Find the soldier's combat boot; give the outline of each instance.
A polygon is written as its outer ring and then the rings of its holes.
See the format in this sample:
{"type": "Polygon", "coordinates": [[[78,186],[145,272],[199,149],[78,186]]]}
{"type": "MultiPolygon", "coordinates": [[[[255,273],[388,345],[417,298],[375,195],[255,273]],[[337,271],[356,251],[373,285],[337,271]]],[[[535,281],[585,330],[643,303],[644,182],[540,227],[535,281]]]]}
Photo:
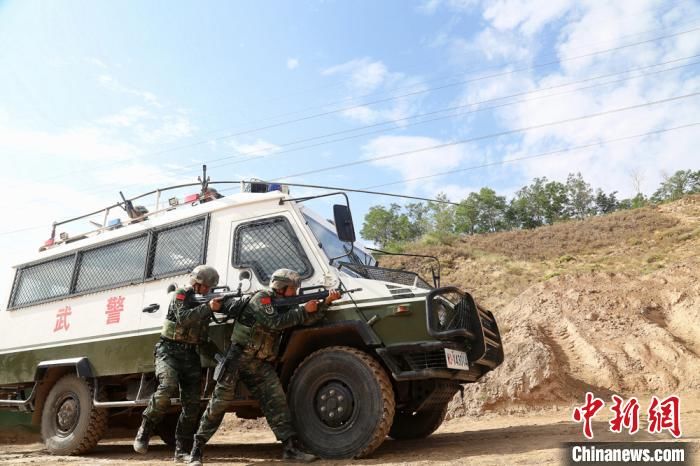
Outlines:
{"type": "Polygon", "coordinates": [[[283,459],[293,461],[304,462],[306,463],[315,461],[318,457],[312,454],[302,451],[299,447],[297,439],[295,437],[291,437],[284,442],[283,451],[283,459]]]}
{"type": "Polygon", "coordinates": [[[133,443],[133,447],[136,452],[141,454],[145,454],[148,449],[149,440],[152,433],[152,426],[148,420],[144,418],[135,438],[133,443]]]}
{"type": "Polygon", "coordinates": [[[188,466],[202,466],[203,456],[203,450],[204,444],[199,442],[195,439],[189,459],[188,466]]]}
{"type": "Polygon", "coordinates": [[[189,460],[189,456],[190,452],[181,440],[176,440],[176,445],[175,450],[174,461],[177,463],[187,463],[189,460]]]}

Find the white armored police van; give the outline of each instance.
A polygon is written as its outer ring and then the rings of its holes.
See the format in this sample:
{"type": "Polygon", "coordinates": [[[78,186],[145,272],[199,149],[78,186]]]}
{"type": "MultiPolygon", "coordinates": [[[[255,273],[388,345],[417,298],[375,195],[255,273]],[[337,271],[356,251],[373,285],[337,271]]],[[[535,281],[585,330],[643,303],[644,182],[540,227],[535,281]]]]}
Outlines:
{"type": "MultiPolygon", "coordinates": [[[[130,220],[109,219],[109,207],[99,228],[85,234],[56,236],[56,223],[50,240],[35,254],[17,266],[6,309],[0,312],[0,410],[31,412],[32,422],[39,427],[48,451],[57,454],[80,454],[89,451],[114,427],[137,429],[142,411],[155,388],[153,352],[171,297],[166,290],[171,283],[186,285],[188,272],[201,263],[217,268],[222,284],[249,294],[266,286],[274,269],[289,268],[301,273],[304,288],[361,289],[335,302],[322,322],[285,333],[278,370],[301,441],[314,453],[327,458],[361,457],[372,453],[388,435],[396,439],[423,438],[435,431],[444,419],[448,403],[465,383],[474,382],[503,362],[501,339],[493,314],[477,304],[469,293],[457,287],[440,287],[438,276],[430,284],[414,272],[380,267],[369,251],[354,244],[355,236],[348,204],[334,205],[334,222],[309,210],[303,203],[317,196],[294,199],[285,188],[264,183],[246,183],[241,193],[214,199],[206,191],[181,199],[171,198],[166,206],[149,212],[124,201],[130,220]]],[[[234,413],[244,419],[263,415],[243,384],[239,384],[234,413]]],[[[233,322],[211,324],[210,337],[223,354],[228,346],[233,322]]],[[[178,408],[176,399],[172,414],[160,425],[159,434],[166,443],[173,443],[178,408]]],[[[215,361],[203,360],[203,407],[212,392],[215,361]]]]}

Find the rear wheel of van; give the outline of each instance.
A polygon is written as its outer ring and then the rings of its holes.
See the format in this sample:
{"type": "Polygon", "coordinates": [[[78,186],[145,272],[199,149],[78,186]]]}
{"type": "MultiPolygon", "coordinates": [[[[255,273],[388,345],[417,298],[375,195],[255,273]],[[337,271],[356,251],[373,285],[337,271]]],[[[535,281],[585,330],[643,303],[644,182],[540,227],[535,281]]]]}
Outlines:
{"type": "Polygon", "coordinates": [[[105,433],[107,428],[107,411],[103,409],[98,409],[93,406],[93,387],[86,380],[71,374],[60,378],[49,392],[43,407],[41,421],[41,434],[47,449],[54,455],[76,455],[84,453],[94,448],[105,433]]]}
{"type": "Polygon", "coordinates": [[[389,434],[389,436],[396,440],[413,439],[418,439],[427,437],[437,430],[444,420],[447,412],[448,402],[443,405],[419,412],[396,412],[389,434]]]}
{"type": "Polygon", "coordinates": [[[307,357],[295,371],[288,389],[290,407],[298,435],[303,444],[313,452],[325,458],[344,458],[363,457],[372,453],[385,439],[394,416],[395,403],[393,390],[390,380],[382,366],[371,356],[355,348],[337,346],[319,350],[307,357]]]}

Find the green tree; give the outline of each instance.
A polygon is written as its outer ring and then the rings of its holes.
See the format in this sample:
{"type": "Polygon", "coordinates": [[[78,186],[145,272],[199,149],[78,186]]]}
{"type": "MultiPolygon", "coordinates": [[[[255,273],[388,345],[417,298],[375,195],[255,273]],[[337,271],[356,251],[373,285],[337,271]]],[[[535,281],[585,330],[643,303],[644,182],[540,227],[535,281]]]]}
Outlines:
{"type": "MultiPolygon", "coordinates": [[[[385,247],[392,244],[416,240],[424,233],[421,229],[419,224],[406,213],[402,211],[402,207],[398,204],[392,203],[388,209],[383,206],[375,206],[371,207],[365,217],[361,233],[362,237],[375,243],[381,247],[385,247]]],[[[414,206],[412,211],[414,215],[417,208],[414,206]]]]}
{"type": "Polygon", "coordinates": [[[678,170],[671,176],[666,176],[657,190],[651,197],[651,202],[660,202],[676,200],[687,194],[696,193],[700,192],[700,170],[696,171],[688,170],[678,170]]]}
{"type": "Polygon", "coordinates": [[[525,186],[516,192],[514,197],[510,202],[506,214],[506,220],[511,228],[535,228],[544,224],[544,217],[538,206],[539,189],[535,182],[535,186],[525,186]]]}
{"type": "Polygon", "coordinates": [[[617,191],[614,191],[607,196],[602,189],[598,188],[595,197],[594,201],[596,206],[596,210],[599,215],[606,214],[614,211],[620,209],[620,202],[616,198],[617,191]]]}
{"type": "Polygon", "coordinates": [[[486,187],[481,189],[479,193],[480,209],[479,221],[478,222],[479,227],[478,232],[494,232],[499,231],[505,228],[505,221],[506,201],[504,196],[498,196],[495,191],[486,187]]]}
{"type": "Polygon", "coordinates": [[[405,207],[407,216],[410,222],[416,230],[416,234],[420,236],[427,233],[431,230],[431,212],[429,207],[424,203],[408,203],[405,207]]]}
{"type": "Polygon", "coordinates": [[[551,181],[544,184],[543,189],[544,193],[541,196],[542,209],[544,213],[544,219],[547,224],[551,224],[568,217],[566,210],[566,206],[568,198],[567,193],[567,189],[565,185],[556,181],[551,181]]]}
{"type": "Polygon", "coordinates": [[[478,231],[478,226],[480,209],[479,194],[472,192],[463,200],[460,203],[455,210],[455,232],[462,233],[473,234],[478,231]]]}
{"type": "Polygon", "coordinates": [[[436,199],[443,202],[429,202],[428,206],[432,219],[432,231],[440,235],[455,233],[455,206],[450,204],[445,204],[444,201],[450,201],[444,193],[439,193],[436,199]]]}
{"type": "Polygon", "coordinates": [[[457,206],[455,210],[455,231],[473,234],[500,231],[506,228],[506,216],[507,204],[504,196],[498,196],[495,191],[488,187],[484,187],[477,193],[472,193],[457,206]]]}
{"type": "Polygon", "coordinates": [[[513,228],[534,228],[546,224],[550,224],[567,217],[566,207],[568,202],[566,186],[559,182],[553,181],[548,181],[546,177],[535,178],[531,184],[518,190],[508,206],[505,218],[508,224],[513,228]]]}
{"type": "Polygon", "coordinates": [[[567,206],[567,210],[572,218],[582,219],[590,215],[594,212],[594,199],[592,187],[583,179],[580,172],[576,174],[569,174],[567,178],[566,186],[568,199],[567,206]]]}
{"type": "Polygon", "coordinates": [[[366,214],[361,232],[362,237],[375,243],[381,247],[383,247],[393,240],[395,234],[394,230],[396,221],[396,215],[393,209],[387,209],[382,206],[372,206],[366,214]]]}

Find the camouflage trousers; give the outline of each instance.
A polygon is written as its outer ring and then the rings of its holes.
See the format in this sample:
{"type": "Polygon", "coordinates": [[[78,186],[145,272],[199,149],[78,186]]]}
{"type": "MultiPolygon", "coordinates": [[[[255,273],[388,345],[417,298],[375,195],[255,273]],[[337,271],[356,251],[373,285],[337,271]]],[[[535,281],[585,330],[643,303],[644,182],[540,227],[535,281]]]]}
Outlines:
{"type": "MultiPolygon", "coordinates": [[[[246,355],[241,355],[238,362],[238,380],[242,381],[259,403],[269,425],[278,440],[284,441],[295,435],[285,394],[278,376],[272,364],[246,355]]],[[[202,417],[194,440],[202,443],[208,442],[221,424],[225,414],[231,407],[235,397],[236,381],[226,376],[222,381],[217,383],[212,396],[202,417]]]]}
{"type": "Polygon", "coordinates": [[[176,426],[176,439],[186,445],[191,444],[196,429],[200,407],[201,391],[201,370],[200,357],[196,349],[188,348],[162,340],[156,344],[155,355],[155,371],[158,382],[158,386],[143,413],[143,418],[153,427],[157,426],[171,406],[170,398],[180,398],[182,409],[176,426]]]}

